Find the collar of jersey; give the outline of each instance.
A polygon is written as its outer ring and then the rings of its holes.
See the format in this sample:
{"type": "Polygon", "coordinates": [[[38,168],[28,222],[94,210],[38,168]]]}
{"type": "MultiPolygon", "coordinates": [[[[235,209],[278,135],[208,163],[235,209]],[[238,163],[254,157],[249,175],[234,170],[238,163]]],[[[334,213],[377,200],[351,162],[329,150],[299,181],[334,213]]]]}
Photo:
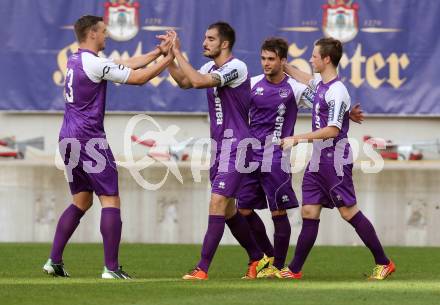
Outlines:
{"type": "Polygon", "coordinates": [[[266,76],[263,77],[264,81],[268,86],[273,87],[281,87],[287,82],[288,78],[288,77],[286,74],[285,76],[281,82],[276,84],[271,82],[268,80],[267,80],[266,76]]]}
{"type": "Polygon", "coordinates": [[[337,81],[341,80],[340,79],[339,75],[338,74],[335,78],[330,81],[326,83],[323,83],[322,79],[319,84],[322,86],[329,87],[329,86],[337,81]]]}
{"type": "Polygon", "coordinates": [[[98,56],[96,53],[88,49],[83,49],[79,48],[78,51],[80,53],[81,53],[85,52],[90,53],[96,56],[98,56]]]}
{"type": "MultiPolygon", "coordinates": [[[[223,66],[225,65],[234,59],[236,58],[233,56],[231,56],[221,67],[223,66]]],[[[214,62],[213,68],[212,66],[213,70],[218,70],[220,67],[217,67],[217,66],[214,62]]]]}

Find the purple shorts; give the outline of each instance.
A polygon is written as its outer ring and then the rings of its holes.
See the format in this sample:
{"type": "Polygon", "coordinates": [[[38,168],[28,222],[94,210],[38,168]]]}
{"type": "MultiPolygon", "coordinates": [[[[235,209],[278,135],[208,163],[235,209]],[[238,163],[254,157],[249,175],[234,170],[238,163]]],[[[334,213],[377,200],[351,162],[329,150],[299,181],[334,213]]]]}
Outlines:
{"type": "Polygon", "coordinates": [[[240,192],[238,196],[237,205],[238,209],[266,209],[269,204],[270,211],[284,210],[298,207],[298,201],[292,186],[292,175],[283,171],[281,167],[281,162],[274,162],[270,172],[261,172],[261,163],[257,170],[245,176],[240,192]]]}
{"type": "Polygon", "coordinates": [[[310,164],[308,165],[304,176],[302,185],[303,205],[321,205],[327,208],[342,207],[346,206],[349,207],[356,204],[356,197],[352,177],[353,164],[343,165],[343,176],[338,176],[333,164],[324,164],[320,163],[318,172],[312,172],[309,168],[310,164]]]}
{"type": "Polygon", "coordinates": [[[116,196],[119,194],[118,189],[118,174],[114,157],[106,139],[99,139],[100,144],[91,145],[86,149],[87,140],[79,140],[81,150],[71,149],[75,146],[68,144],[65,149],[65,155],[62,154],[64,150],[60,145],[60,152],[67,169],[70,160],[78,160],[77,165],[70,170],[72,174],[69,183],[70,190],[72,195],[82,192],[94,192],[98,195],[116,196]]]}
{"type": "Polygon", "coordinates": [[[239,165],[246,166],[248,165],[248,160],[250,160],[252,156],[252,150],[246,147],[240,148],[232,149],[229,154],[227,153],[222,154],[221,150],[213,153],[211,159],[212,161],[210,169],[210,178],[212,190],[212,193],[218,194],[230,198],[236,198],[241,187],[243,180],[247,173],[240,169],[239,165]]]}

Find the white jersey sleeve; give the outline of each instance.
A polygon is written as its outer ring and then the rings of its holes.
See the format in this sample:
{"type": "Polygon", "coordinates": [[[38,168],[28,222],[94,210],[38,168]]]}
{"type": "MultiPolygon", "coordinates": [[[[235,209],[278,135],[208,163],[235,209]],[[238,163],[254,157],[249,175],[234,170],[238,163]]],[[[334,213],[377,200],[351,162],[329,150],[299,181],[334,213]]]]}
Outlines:
{"type": "Polygon", "coordinates": [[[325,95],[325,99],[329,107],[329,113],[327,126],[335,126],[341,130],[344,117],[345,113],[350,110],[351,101],[350,97],[346,88],[342,82],[338,81],[333,84],[330,87],[327,91],[325,95]]]}
{"type": "Polygon", "coordinates": [[[320,75],[321,74],[314,74],[312,79],[309,82],[309,86],[312,91],[315,92],[319,83],[319,81],[320,83],[322,79],[320,75]]]}
{"type": "Polygon", "coordinates": [[[82,55],[82,61],[83,69],[86,74],[91,81],[98,83],[104,80],[108,80],[117,83],[125,83],[128,79],[131,72],[131,69],[123,65],[117,65],[112,59],[97,57],[92,54],[84,52],[82,55]]]}
{"type": "Polygon", "coordinates": [[[308,87],[305,85],[301,83],[290,77],[289,76],[288,82],[291,87],[295,97],[296,102],[299,108],[311,109],[313,106],[313,100],[309,102],[309,97],[305,94],[308,87]]]}
{"type": "Polygon", "coordinates": [[[251,89],[253,89],[255,85],[259,82],[264,78],[264,74],[262,74],[257,76],[251,77],[250,81],[251,85],[251,89]]]}
{"type": "Polygon", "coordinates": [[[225,64],[217,70],[211,72],[219,75],[221,79],[220,87],[227,86],[234,88],[237,87],[247,80],[248,74],[247,67],[245,63],[237,59],[233,59],[225,64]]]}
{"type": "Polygon", "coordinates": [[[212,68],[212,66],[215,64],[213,63],[215,62],[211,61],[207,63],[202,66],[198,71],[199,73],[204,74],[208,74],[212,68]]]}

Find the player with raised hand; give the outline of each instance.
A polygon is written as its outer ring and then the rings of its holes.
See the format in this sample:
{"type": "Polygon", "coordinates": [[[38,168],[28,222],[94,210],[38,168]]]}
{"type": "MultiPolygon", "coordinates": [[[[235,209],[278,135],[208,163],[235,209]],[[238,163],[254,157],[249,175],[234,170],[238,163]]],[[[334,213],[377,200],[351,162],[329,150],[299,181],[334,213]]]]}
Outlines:
{"type": "Polygon", "coordinates": [[[237,200],[237,206],[241,214],[244,215],[258,244],[263,251],[271,260],[271,265],[259,272],[257,277],[272,277],[283,268],[290,240],[291,228],[286,210],[298,207],[298,201],[292,187],[292,176],[290,172],[290,154],[284,156],[279,144],[281,138],[292,135],[297,118],[298,108],[311,108],[311,103],[301,96],[308,86],[298,82],[284,73],[283,67],[287,60],[288,43],[283,39],[274,37],[265,40],[261,47],[261,64],[264,73],[251,78],[250,134],[262,144],[259,148],[254,148],[252,161],[257,162],[259,166],[256,171],[247,174],[237,200]],[[274,225],[274,245],[271,244],[262,221],[254,209],[266,209],[269,205],[274,225]]]}
{"type": "Polygon", "coordinates": [[[293,67],[285,64],[285,71],[294,78],[309,86],[313,95],[312,132],[281,139],[284,150],[302,141],[313,142],[313,149],[312,158],[306,169],[303,180],[302,187],[303,202],[302,209],[303,224],[296,246],[294,258],[288,267],[284,268],[278,275],[282,278],[298,279],[302,277],[301,271],[304,263],[315,242],[318,232],[321,211],[322,207],[338,209],[342,218],[352,225],[363,242],[370,250],[374,257],[376,264],[370,279],[383,280],[395,271],[395,264],[387,257],[377,236],[374,227],[358,208],[355,193],[352,177],[352,153],[347,137],[349,126],[348,110],[350,106],[350,96],[345,86],[338,77],[337,68],[343,51],[341,42],[332,38],[322,38],[315,43],[310,62],[315,73],[319,73],[320,77],[316,78],[293,67]]]}
{"type": "Polygon", "coordinates": [[[235,40],[235,33],[232,27],[224,22],[218,22],[208,26],[203,44],[204,56],[213,59],[196,71],[184,57],[180,49],[180,42],[175,32],[171,32],[159,38],[165,39],[169,35],[173,36],[174,43],[172,49],[178,64],[171,63],[168,70],[181,88],[207,88],[208,105],[210,120],[210,132],[212,140],[211,154],[214,161],[210,169],[210,177],[212,189],[209,210],[208,226],[202,246],[201,258],[196,267],[182,278],[188,280],[207,279],[210,265],[224,232],[226,223],[234,236],[247,251],[249,256],[249,263],[245,278],[253,279],[262,268],[266,266],[269,262],[257,245],[252,235],[247,222],[241,214],[237,212],[235,201],[245,173],[238,171],[235,164],[243,161],[246,154],[246,147],[239,147],[239,141],[250,137],[249,130],[249,97],[250,87],[247,68],[246,64],[233,56],[232,51],[235,40]]]}
{"type": "Polygon", "coordinates": [[[109,279],[130,279],[129,275],[123,271],[118,262],[118,255],[122,226],[120,210],[120,202],[118,186],[118,174],[114,157],[108,145],[104,128],[104,121],[107,81],[124,84],[143,85],[163,71],[174,58],[171,52],[158,62],[147,67],[143,68],[162,54],[167,52],[172,44],[170,39],[165,40],[151,52],[143,55],[122,60],[115,60],[99,57],[98,52],[104,50],[107,35],[105,24],[102,17],[86,15],[76,21],[74,27],[76,36],[79,43],[79,50],[68,58],[64,93],[65,103],[65,111],[63,124],[59,136],[60,151],[67,168],[75,160],[78,164],[71,170],[69,185],[73,198],[73,203],[62,213],[57,225],[50,257],[42,269],[53,276],[68,277],[69,273],[65,270],[62,257],[65,246],[79,224],[80,220],[93,203],[93,191],[98,196],[102,206],[100,228],[103,239],[105,263],[102,278],[109,279]]]}
{"type": "MultiPolygon", "coordinates": [[[[256,241],[262,250],[271,260],[271,265],[259,272],[258,277],[272,277],[283,268],[290,240],[291,228],[286,210],[299,206],[292,185],[292,176],[290,172],[290,153],[283,153],[280,145],[280,139],[293,134],[299,108],[311,109],[313,101],[309,101],[310,93],[307,86],[295,80],[284,73],[283,68],[287,61],[288,43],[283,38],[273,37],[265,40],[261,47],[261,65],[264,73],[251,78],[250,132],[252,136],[263,145],[258,148],[254,148],[252,161],[259,163],[258,169],[246,176],[237,201],[237,206],[240,212],[246,217],[256,241]],[[266,209],[269,205],[274,225],[273,247],[267,235],[264,224],[254,209],[266,209]]],[[[362,120],[360,108],[355,108],[350,114],[350,118],[354,120],[362,120]]]]}

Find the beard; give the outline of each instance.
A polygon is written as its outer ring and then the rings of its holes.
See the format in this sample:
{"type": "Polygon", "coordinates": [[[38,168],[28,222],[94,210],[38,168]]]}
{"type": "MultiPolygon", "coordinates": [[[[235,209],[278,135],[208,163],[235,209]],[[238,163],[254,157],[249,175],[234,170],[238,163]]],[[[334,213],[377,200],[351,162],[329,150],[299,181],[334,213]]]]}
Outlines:
{"type": "Polygon", "coordinates": [[[219,49],[215,49],[210,51],[205,50],[203,54],[204,56],[209,58],[212,59],[216,58],[217,57],[221,54],[221,50],[219,49]]]}
{"type": "Polygon", "coordinates": [[[263,71],[266,76],[272,77],[278,75],[280,73],[280,69],[276,69],[276,68],[274,69],[270,69],[268,72],[264,71],[263,71]]]}

